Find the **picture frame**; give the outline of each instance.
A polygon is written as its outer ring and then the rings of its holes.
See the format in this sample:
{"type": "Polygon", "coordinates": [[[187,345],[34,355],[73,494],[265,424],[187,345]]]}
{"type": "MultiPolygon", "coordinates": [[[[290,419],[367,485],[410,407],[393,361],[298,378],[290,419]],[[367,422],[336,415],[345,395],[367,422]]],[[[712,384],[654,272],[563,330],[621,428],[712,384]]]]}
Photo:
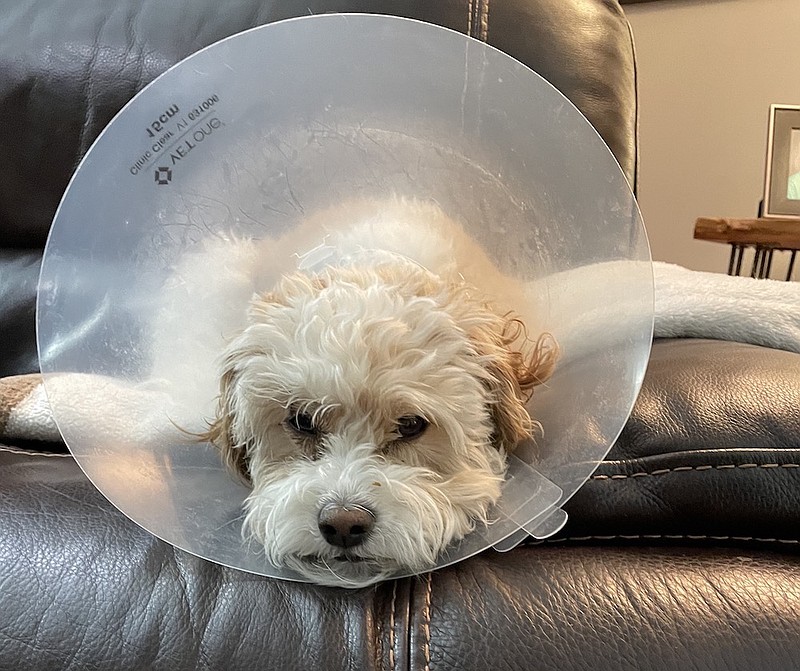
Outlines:
{"type": "Polygon", "coordinates": [[[772,104],[770,107],[762,217],[800,219],[800,106],[794,105],[772,104]]]}

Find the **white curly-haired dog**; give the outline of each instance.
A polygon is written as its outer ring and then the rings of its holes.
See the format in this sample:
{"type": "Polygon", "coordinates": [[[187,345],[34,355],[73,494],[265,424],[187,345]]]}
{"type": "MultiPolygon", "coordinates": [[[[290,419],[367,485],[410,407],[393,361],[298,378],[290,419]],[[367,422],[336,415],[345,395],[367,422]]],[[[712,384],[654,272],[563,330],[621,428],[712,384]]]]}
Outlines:
{"type": "Polygon", "coordinates": [[[283,239],[267,243],[233,242],[237,276],[251,276],[256,291],[249,304],[246,323],[227,345],[219,367],[220,393],[217,411],[204,438],[218,446],[227,464],[253,487],[246,501],[244,532],[259,543],[271,564],[292,569],[315,583],[351,586],[367,585],[397,572],[430,569],[441,551],[470,532],[499,497],[507,453],[531,433],[534,425],[525,408],[533,387],[550,376],[557,350],[546,336],[533,341],[513,311],[515,282],[499,273],[484,252],[433,204],[397,200],[379,205],[352,205],[325,212],[283,239]],[[269,244],[270,259],[293,259],[294,270],[287,270],[274,286],[259,287],[264,255],[258,252],[260,244],[269,244]],[[304,252],[302,240],[318,238],[316,230],[330,230],[323,244],[304,252]]]}

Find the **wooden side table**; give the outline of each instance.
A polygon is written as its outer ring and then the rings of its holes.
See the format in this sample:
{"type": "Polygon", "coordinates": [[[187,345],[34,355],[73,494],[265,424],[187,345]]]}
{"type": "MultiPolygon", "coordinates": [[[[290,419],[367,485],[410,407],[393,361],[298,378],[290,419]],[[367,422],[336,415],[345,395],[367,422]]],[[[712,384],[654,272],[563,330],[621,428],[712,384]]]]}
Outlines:
{"type": "Polygon", "coordinates": [[[745,250],[750,247],[756,248],[751,271],[751,277],[766,278],[770,276],[774,251],[787,252],[791,254],[786,277],[787,282],[791,277],[797,253],[800,249],[800,219],[787,219],[767,218],[749,219],[711,218],[703,217],[696,220],[694,232],[695,239],[731,244],[731,252],[728,270],[728,275],[740,275],[745,250]]]}

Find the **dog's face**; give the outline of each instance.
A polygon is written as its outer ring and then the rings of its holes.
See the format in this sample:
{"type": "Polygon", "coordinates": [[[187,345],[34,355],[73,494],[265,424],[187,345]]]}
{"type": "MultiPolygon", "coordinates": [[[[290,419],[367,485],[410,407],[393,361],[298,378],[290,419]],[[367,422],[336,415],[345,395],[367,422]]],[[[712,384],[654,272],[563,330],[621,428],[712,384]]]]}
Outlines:
{"type": "Polygon", "coordinates": [[[245,532],[263,546],[272,564],[293,569],[315,583],[349,586],[367,585],[400,570],[420,571],[433,566],[440,551],[472,530],[499,497],[507,451],[531,433],[532,423],[524,407],[530,388],[548,375],[553,357],[538,345],[527,358],[513,349],[522,335],[514,322],[497,315],[465,286],[455,286],[410,263],[363,268],[329,269],[317,276],[298,274],[285,278],[273,292],[253,299],[249,326],[229,345],[223,364],[219,412],[207,436],[220,447],[227,463],[253,485],[246,503],[245,532]]]}

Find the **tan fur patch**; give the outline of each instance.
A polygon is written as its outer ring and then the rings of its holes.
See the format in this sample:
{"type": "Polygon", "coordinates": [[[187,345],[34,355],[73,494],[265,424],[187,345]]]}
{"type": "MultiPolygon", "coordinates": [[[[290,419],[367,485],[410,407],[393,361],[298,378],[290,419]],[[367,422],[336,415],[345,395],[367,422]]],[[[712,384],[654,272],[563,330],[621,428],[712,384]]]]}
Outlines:
{"type": "Polygon", "coordinates": [[[26,375],[13,376],[0,379],[0,434],[4,433],[8,422],[15,409],[23,402],[38,385],[42,383],[42,376],[39,374],[30,374],[26,375]]]}

